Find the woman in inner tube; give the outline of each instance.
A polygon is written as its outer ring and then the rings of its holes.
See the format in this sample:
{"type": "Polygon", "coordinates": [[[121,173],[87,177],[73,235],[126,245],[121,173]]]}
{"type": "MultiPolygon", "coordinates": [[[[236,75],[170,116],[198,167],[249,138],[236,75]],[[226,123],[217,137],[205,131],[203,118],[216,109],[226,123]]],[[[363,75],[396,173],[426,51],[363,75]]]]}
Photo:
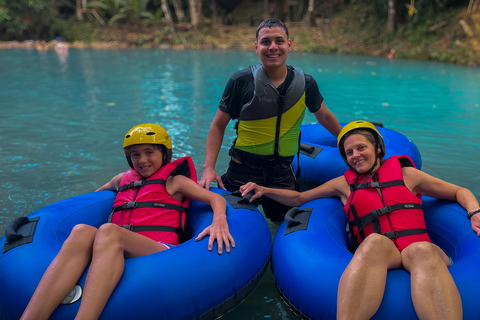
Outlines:
{"type": "Polygon", "coordinates": [[[309,201],[320,198],[338,196],[344,204],[344,210],[348,217],[353,245],[356,249],[352,259],[343,273],[339,283],[337,301],[337,319],[370,319],[377,311],[382,301],[388,270],[402,268],[411,274],[411,294],[415,310],[419,319],[462,319],[462,305],[460,295],[448,268],[453,262],[442,249],[431,242],[425,228],[425,222],[421,202],[421,195],[458,202],[468,213],[473,231],[480,236],[480,210],[476,197],[469,190],[436,178],[416,169],[409,156],[393,156],[384,161],[385,149],[383,139],[373,124],[365,121],[354,121],[344,127],[338,137],[339,151],[349,168],[344,175],[331,180],[316,188],[303,192],[266,188],[250,182],[239,188],[243,196],[254,190],[251,201],[264,195],[289,206],[299,206],[309,201]]]}

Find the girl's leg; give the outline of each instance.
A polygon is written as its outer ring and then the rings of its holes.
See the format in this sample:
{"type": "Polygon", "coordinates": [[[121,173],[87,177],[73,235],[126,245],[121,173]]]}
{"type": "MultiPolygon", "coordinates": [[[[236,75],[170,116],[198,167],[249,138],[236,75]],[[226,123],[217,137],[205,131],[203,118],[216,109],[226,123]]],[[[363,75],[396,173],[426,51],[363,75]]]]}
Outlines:
{"type": "Polygon", "coordinates": [[[349,320],[358,319],[370,319],[377,311],[381,303],[383,296],[386,282],[387,270],[401,267],[401,257],[398,250],[391,240],[384,236],[375,233],[368,236],[360,245],[356,251],[351,261],[343,273],[339,284],[337,302],[337,319],[345,319],[349,320]]]}
{"type": "Polygon", "coordinates": [[[128,258],[146,255],[161,251],[166,249],[162,244],[143,236],[109,223],[101,226],[97,234],[93,248],[93,255],[92,260],[86,281],[81,304],[76,319],[97,319],[100,315],[111,294],[116,286],[122,275],[124,270],[124,259],[128,258]]]}
{"type": "Polygon", "coordinates": [[[92,257],[92,249],[97,228],[86,225],[76,225],[57,255],[45,272],[22,316],[22,319],[48,319],[55,309],[66,296],[76,283],[85,270],[92,257]]]}
{"type": "Polygon", "coordinates": [[[405,269],[411,273],[411,282],[412,298],[416,313],[419,319],[462,319],[463,310],[460,295],[452,277],[447,267],[450,263],[446,254],[436,245],[426,242],[418,242],[410,245],[402,251],[402,263],[405,269]]]}

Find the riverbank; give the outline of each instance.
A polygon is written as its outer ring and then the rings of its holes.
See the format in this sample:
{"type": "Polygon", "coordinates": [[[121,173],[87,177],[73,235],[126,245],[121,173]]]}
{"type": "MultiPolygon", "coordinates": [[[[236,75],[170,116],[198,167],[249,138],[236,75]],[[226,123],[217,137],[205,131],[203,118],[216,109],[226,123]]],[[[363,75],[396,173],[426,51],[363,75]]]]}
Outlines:
{"type": "MultiPolygon", "coordinates": [[[[435,23],[431,23],[419,28],[412,28],[407,25],[399,25],[393,35],[387,35],[384,31],[385,27],[384,22],[374,21],[369,18],[368,8],[349,6],[349,9],[338,12],[330,18],[317,19],[315,27],[309,27],[302,23],[288,23],[290,36],[292,38],[294,51],[306,52],[352,54],[374,56],[386,56],[394,49],[394,58],[422,60],[430,60],[476,67],[480,66],[480,12],[468,16],[465,10],[454,12],[435,23]]],[[[173,28],[165,24],[109,27],[103,27],[93,22],[75,23],[70,26],[64,38],[72,40],[66,44],[71,48],[87,48],[104,49],[127,48],[160,48],[181,50],[196,49],[235,50],[245,50],[249,51],[254,49],[256,24],[239,22],[232,26],[213,25],[207,21],[203,27],[198,30],[192,30],[190,24],[176,24],[173,28]]],[[[0,49],[36,48],[41,50],[54,48],[57,42],[53,40],[45,44],[45,48],[40,48],[36,41],[12,42],[0,42],[0,49]]]]}

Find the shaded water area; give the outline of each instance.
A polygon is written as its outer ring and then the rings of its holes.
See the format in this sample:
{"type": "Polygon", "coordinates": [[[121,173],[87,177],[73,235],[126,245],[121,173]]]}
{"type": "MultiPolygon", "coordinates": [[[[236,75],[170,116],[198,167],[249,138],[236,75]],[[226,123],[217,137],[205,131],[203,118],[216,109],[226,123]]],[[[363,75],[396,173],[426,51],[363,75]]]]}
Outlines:
{"type": "MultiPolygon", "coordinates": [[[[162,124],[171,135],[174,147],[174,157],[191,156],[200,175],[205,154],[205,143],[210,123],[216,111],[225,84],[233,72],[260,61],[253,52],[221,51],[164,51],[137,49],[111,50],[72,50],[65,56],[59,56],[53,51],[42,53],[32,50],[0,50],[0,235],[4,233],[6,225],[16,217],[26,215],[44,206],[69,197],[92,191],[120,172],[128,169],[122,150],[123,134],[138,123],[152,122],[162,124]]],[[[353,56],[293,53],[289,57],[289,63],[314,76],[328,106],[342,123],[362,119],[382,122],[384,126],[402,133],[414,141],[422,154],[423,170],[447,181],[467,187],[480,197],[480,176],[477,172],[477,163],[480,156],[478,124],[480,120],[480,69],[436,63],[353,56]]],[[[296,319],[276,291],[272,275],[269,269],[253,293],[241,304],[223,319],[296,319]]],[[[230,122],[217,164],[217,173],[223,173],[228,163],[228,149],[234,137],[234,123],[230,122]]],[[[316,119],[308,113],[303,123],[313,123],[316,119]]],[[[273,236],[278,226],[269,224],[273,236]]]]}

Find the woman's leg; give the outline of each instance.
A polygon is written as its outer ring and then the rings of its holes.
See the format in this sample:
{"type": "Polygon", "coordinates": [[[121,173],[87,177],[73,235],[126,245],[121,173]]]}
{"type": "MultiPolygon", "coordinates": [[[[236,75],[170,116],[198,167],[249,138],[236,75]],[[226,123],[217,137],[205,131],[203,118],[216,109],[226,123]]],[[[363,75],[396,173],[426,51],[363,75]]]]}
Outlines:
{"type": "Polygon", "coordinates": [[[345,319],[349,320],[358,319],[370,319],[377,311],[381,303],[383,296],[386,282],[387,270],[401,267],[401,257],[398,250],[391,240],[384,236],[377,234],[371,234],[362,242],[356,251],[351,261],[343,273],[339,284],[337,302],[337,319],[345,319]]]}
{"type": "Polygon", "coordinates": [[[436,245],[426,242],[418,242],[410,245],[402,251],[402,263],[404,267],[411,275],[411,284],[412,298],[416,313],[419,319],[462,319],[463,310],[460,295],[452,277],[447,267],[449,260],[445,253],[436,245]]]}
{"type": "Polygon", "coordinates": [[[97,319],[100,315],[104,307],[122,275],[124,270],[124,259],[128,258],[146,255],[161,251],[167,249],[162,244],[143,236],[109,223],[101,226],[96,236],[93,248],[93,255],[89,271],[87,277],[81,304],[76,319],[97,319]]]}
{"type": "Polygon", "coordinates": [[[22,316],[22,319],[48,319],[55,309],[66,296],[76,283],[85,270],[92,257],[92,249],[97,228],[86,225],[76,225],[57,255],[45,272],[22,316]]]}

